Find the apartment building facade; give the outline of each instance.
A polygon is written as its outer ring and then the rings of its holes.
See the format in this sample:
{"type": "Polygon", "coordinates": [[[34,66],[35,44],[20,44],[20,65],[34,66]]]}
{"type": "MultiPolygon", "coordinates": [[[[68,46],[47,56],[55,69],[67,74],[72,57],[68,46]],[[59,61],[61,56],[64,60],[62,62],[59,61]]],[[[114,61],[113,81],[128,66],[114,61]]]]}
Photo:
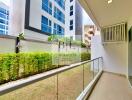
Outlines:
{"type": "Polygon", "coordinates": [[[38,0],[40,1],[36,0],[32,1],[33,0],[26,0],[25,15],[26,16],[28,16],[28,18],[25,18],[25,29],[39,33],[46,35],[56,34],[59,35],[64,35],[65,25],[65,4],[64,0],[38,0]],[[27,8],[30,7],[30,9],[27,8]]]}
{"type": "Polygon", "coordinates": [[[72,40],[82,40],[83,26],[83,17],[82,8],[78,1],[79,0],[66,0],[66,25],[65,23],[66,27],[65,25],[66,29],[65,32],[66,36],[68,36],[72,38],[74,39],[72,40]]]}
{"type": "Polygon", "coordinates": [[[43,41],[47,40],[48,36],[52,34],[63,35],[64,35],[65,29],[65,4],[64,0],[24,0],[20,1],[16,0],[11,0],[11,6],[10,11],[11,13],[10,18],[10,34],[8,35],[12,35],[16,36],[20,33],[23,32],[25,36],[26,37],[34,39],[45,40],[43,41]],[[17,12],[17,16],[16,14],[17,12]]]}
{"type": "Polygon", "coordinates": [[[84,42],[87,46],[88,47],[90,48],[91,46],[91,39],[95,34],[96,30],[96,26],[92,25],[84,25],[84,41],[83,39],[84,42]]]}
{"type": "Polygon", "coordinates": [[[76,35],[80,36],[83,32],[82,31],[82,10],[80,5],[79,4],[78,0],[24,0],[20,1],[16,0],[12,0],[11,2],[11,6],[10,25],[10,35],[15,35],[15,36],[22,32],[26,33],[25,34],[25,37],[29,37],[34,39],[38,39],[47,40],[48,36],[52,34],[56,34],[58,35],[71,37],[75,40],[76,39],[76,35]],[[16,14],[17,12],[17,16],[16,14]],[[79,14],[81,15],[78,15],[79,14]]]}
{"type": "Polygon", "coordinates": [[[9,14],[9,9],[7,5],[6,5],[2,2],[0,2],[0,34],[3,35],[7,35],[8,33],[8,28],[9,14]]]}

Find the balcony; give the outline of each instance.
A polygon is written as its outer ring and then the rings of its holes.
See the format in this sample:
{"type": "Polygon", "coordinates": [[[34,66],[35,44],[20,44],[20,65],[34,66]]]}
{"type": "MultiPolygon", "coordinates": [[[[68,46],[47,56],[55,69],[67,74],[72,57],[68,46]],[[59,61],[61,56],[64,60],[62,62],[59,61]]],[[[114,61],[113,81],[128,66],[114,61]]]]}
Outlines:
{"type": "MultiPolygon", "coordinates": [[[[92,38],[91,42],[92,42],[91,46],[92,60],[82,62],[78,61],[71,64],[69,58],[65,62],[62,58],[60,62],[67,66],[60,68],[58,60],[59,59],[55,60],[55,63],[58,63],[58,66],[52,66],[54,69],[49,72],[48,67],[49,62],[45,63],[44,59],[35,60],[39,58],[34,59],[29,61],[33,63],[27,67],[27,73],[23,75],[30,75],[32,71],[40,71],[42,71],[38,69],[46,69],[46,72],[44,72],[15,81],[4,84],[0,86],[0,100],[59,100],[86,100],[84,99],[93,100],[132,100],[132,90],[130,85],[132,78],[131,79],[132,65],[131,61],[132,57],[132,44],[131,40],[132,28],[131,29],[132,22],[131,15],[129,11],[131,7],[132,2],[130,1],[127,2],[122,0],[117,0],[110,4],[109,4],[103,0],[102,1],[96,0],[80,0],[81,5],[85,8],[86,11],[91,17],[98,28],[100,35],[96,35],[92,38]],[[117,23],[121,23],[126,22],[121,25],[117,25],[117,23]],[[43,66],[36,68],[40,64],[45,66],[43,66]],[[32,70],[32,67],[35,67],[35,70],[32,70]],[[126,3],[127,7],[124,5],[126,3]],[[41,61],[44,63],[39,63],[41,61]]],[[[44,42],[40,41],[34,45],[34,49],[37,50],[37,47],[41,46],[46,48],[43,49],[49,50],[49,44],[43,45],[44,42]],[[41,45],[38,44],[41,43],[41,45]]],[[[0,69],[5,71],[0,73],[5,77],[2,80],[6,81],[8,78],[11,79],[7,73],[8,71],[10,74],[10,69],[6,68],[4,69],[0,69]]],[[[24,69],[23,67],[15,77],[23,74],[24,69]]],[[[60,51],[60,47],[55,44],[51,44],[55,46],[57,51],[60,51]]],[[[24,63],[22,67],[29,62],[28,57],[24,63]]],[[[50,27],[47,27],[46,31],[49,32],[51,31],[50,27]]],[[[26,44],[31,45],[25,40],[21,40],[26,44]]],[[[15,72],[18,71],[12,66],[11,66],[15,72]]],[[[67,43],[66,48],[63,52],[67,52],[67,43]]],[[[77,47],[78,52],[81,50],[77,47]]],[[[13,61],[14,66],[18,66],[14,63],[13,61]]],[[[12,48],[13,52],[15,47],[12,48]]],[[[72,51],[75,51],[74,47],[72,51]]],[[[63,51],[65,49],[62,47],[63,51]]],[[[48,58],[47,62],[50,59],[48,58]]],[[[10,62],[10,60],[7,61],[10,62]]],[[[13,45],[8,45],[11,46],[13,45]]]]}

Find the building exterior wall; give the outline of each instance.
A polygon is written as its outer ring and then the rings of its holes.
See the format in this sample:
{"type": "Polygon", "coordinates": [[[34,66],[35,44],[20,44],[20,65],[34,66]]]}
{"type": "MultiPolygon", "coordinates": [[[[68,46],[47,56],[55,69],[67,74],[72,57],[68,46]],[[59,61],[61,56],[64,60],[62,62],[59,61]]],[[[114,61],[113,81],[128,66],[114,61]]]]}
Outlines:
{"type": "Polygon", "coordinates": [[[66,23],[65,28],[66,26],[65,34],[66,36],[74,38],[72,39],[75,40],[82,40],[83,28],[83,17],[82,8],[78,1],[79,0],[73,0],[71,3],[70,0],[66,0],[66,23]],[[70,20],[73,20],[73,30],[70,30],[70,20]],[[70,7],[73,6],[73,14],[74,15],[70,16],[70,7]]]}
{"type": "Polygon", "coordinates": [[[91,53],[92,58],[91,56],[91,60],[92,59],[99,57],[103,57],[103,61],[104,65],[103,66],[103,70],[106,71],[120,74],[127,75],[127,71],[128,61],[127,56],[128,58],[127,51],[127,47],[128,49],[127,42],[125,43],[113,43],[103,44],[101,40],[101,36],[99,35],[94,35],[96,36],[92,37],[91,53]]]}
{"type": "Polygon", "coordinates": [[[84,32],[83,36],[84,34],[83,39],[85,40],[83,40],[85,44],[89,47],[91,47],[91,38],[96,34],[94,33],[98,33],[96,32],[97,30],[96,26],[92,25],[84,25],[84,30],[83,34],[84,32]]]}
{"type": "Polygon", "coordinates": [[[76,40],[78,40],[82,41],[83,39],[83,22],[82,18],[83,20],[82,8],[78,1],[76,0],[74,1],[76,1],[75,8],[76,6],[75,11],[75,32],[76,40]]]}
{"type": "MultiPolygon", "coordinates": [[[[41,19],[42,15],[46,17],[50,20],[51,20],[52,24],[52,28],[55,28],[54,27],[54,23],[56,23],[63,27],[64,28],[65,28],[65,24],[57,20],[54,16],[54,7],[56,7],[62,12],[64,13],[62,14],[65,14],[65,10],[64,10],[53,0],[49,0],[52,4],[52,15],[51,15],[42,9],[42,0],[31,0],[30,3],[30,16],[29,20],[30,18],[29,24],[31,27],[41,30],[41,19]]],[[[52,30],[52,34],[54,34],[53,31],[53,29],[52,30]]]]}
{"type": "Polygon", "coordinates": [[[25,12],[26,0],[11,0],[10,11],[9,9],[10,14],[9,21],[9,35],[16,36],[18,36],[19,33],[24,32],[26,31],[24,31],[25,21],[25,12]]]}
{"type": "Polygon", "coordinates": [[[45,41],[47,40],[49,33],[44,32],[43,33],[41,23],[42,25],[41,19],[42,21],[42,16],[44,16],[50,20],[51,20],[52,24],[51,23],[52,33],[50,34],[54,34],[54,23],[58,24],[60,26],[65,30],[64,33],[65,36],[71,37],[75,40],[76,39],[82,40],[83,27],[82,24],[82,9],[78,1],[77,0],[73,0],[71,3],[70,0],[66,0],[65,3],[65,9],[61,8],[55,0],[49,0],[52,4],[52,15],[48,13],[44,10],[42,8],[42,0],[21,0],[23,1],[16,0],[12,0],[11,3],[11,8],[10,13],[11,11],[10,20],[10,35],[18,36],[19,33],[24,32],[25,36],[26,37],[31,38],[29,37],[36,39],[41,39],[45,41]],[[54,17],[54,7],[57,7],[65,16],[65,23],[63,23],[54,17]],[[73,14],[74,15],[70,16],[70,6],[72,6],[73,4],[73,14]],[[73,20],[73,30],[70,30],[70,20],[73,20]]]}
{"type": "MultiPolygon", "coordinates": [[[[88,50],[85,48],[81,48],[80,46],[74,45],[73,44],[70,48],[70,45],[66,45],[65,43],[65,45],[61,44],[59,49],[58,43],[51,43],[43,41],[31,39],[26,39],[24,40],[20,40],[20,52],[65,52],[63,53],[70,52],[77,52],[75,53],[81,52],[85,52],[88,50]]],[[[15,53],[16,37],[11,36],[7,36],[3,35],[4,36],[0,36],[0,53],[15,53]]]]}
{"type": "Polygon", "coordinates": [[[1,35],[3,36],[0,36],[0,53],[14,53],[15,51],[15,44],[16,42],[14,37],[12,38],[6,37],[2,37],[5,35],[1,35]]]}
{"type": "MultiPolygon", "coordinates": [[[[65,28],[65,24],[59,21],[55,18],[54,17],[54,6],[55,6],[65,14],[65,10],[60,7],[54,0],[49,0],[52,4],[52,16],[42,9],[42,0],[20,0],[22,1],[16,0],[11,0],[10,17],[11,17],[10,20],[10,30],[9,35],[18,36],[19,33],[24,32],[25,36],[26,37],[30,38],[31,37],[35,39],[41,39],[45,41],[47,40],[49,34],[48,34],[44,32],[42,32],[41,27],[41,17],[44,16],[52,21],[52,28],[54,27],[54,23],[56,23],[62,27],[63,28],[65,28]],[[29,6],[27,3],[27,2],[31,4],[29,6]]],[[[53,35],[53,31],[52,29],[52,33],[53,35]]]]}
{"type": "Polygon", "coordinates": [[[75,4],[76,0],[73,0],[71,3],[70,0],[66,0],[66,5],[65,3],[66,7],[66,15],[65,13],[66,17],[66,20],[65,29],[66,27],[65,32],[65,36],[70,37],[72,37],[75,41],[75,8],[76,10],[75,4]],[[73,30],[70,30],[70,20],[73,20],[73,30]],[[70,16],[70,7],[73,6],[73,14],[74,15],[70,16]]]}
{"type": "Polygon", "coordinates": [[[8,29],[9,17],[9,7],[3,3],[1,1],[0,3],[0,34],[5,35],[9,34],[8,33],[8,29]]]}
{"type": "Polygon", "coordinates": [[[58,44],[54,43],[50,43],[46,42],[48,43],[45,42],[45,43],[33,41],[21,40],[21,44],[20,42],[21,46],[20,50],[21,48],[20,52],[44,52],[42,51],[51,52],[64,52],[62,53],[74,52],[78,53],[79,52],[85,52],[88,50],[86,48],[82,48],[79,46],[72,46],[70,49],[70,46],[64,46],[64,48],[62,44],[59,49],[58,44]]]}

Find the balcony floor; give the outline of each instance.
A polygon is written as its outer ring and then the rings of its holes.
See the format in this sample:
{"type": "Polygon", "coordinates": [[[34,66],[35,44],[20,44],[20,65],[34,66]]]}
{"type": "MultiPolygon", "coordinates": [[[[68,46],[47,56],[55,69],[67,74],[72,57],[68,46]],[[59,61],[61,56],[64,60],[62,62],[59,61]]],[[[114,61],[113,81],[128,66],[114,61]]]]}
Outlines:
{"type": "Polygon", "coordinates": [[[128,80],[123,76],[118,75],[110,73],[108,73],[104,72],[101,77],[99,81],[95,87],[88,100],[132,100],[132,89],[129,84],[128,80]]]}

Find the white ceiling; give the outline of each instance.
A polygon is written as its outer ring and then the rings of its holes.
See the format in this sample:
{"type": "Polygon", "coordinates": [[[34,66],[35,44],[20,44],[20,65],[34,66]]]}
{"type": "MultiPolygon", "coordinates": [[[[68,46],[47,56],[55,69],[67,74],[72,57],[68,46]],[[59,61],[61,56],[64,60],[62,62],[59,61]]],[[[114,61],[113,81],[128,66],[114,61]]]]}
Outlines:
{"type": "Polygon", "coordinates": [[[114,25],[112,24],[120,23],[126,21],[128,21],[129,18],[132,17],[132,0],[112,0],[114,1],[110,4],[108,4],[108,0],[80,0],[80,2],[84,8],[88,13],[90,17],[95,17],[91,19],[97,20],[96,21],[96,24],[97,22],[100,27],[101,27],[109,25],[114,25]],[[91,14],[92,12],[92,16],[91,14]]]}

